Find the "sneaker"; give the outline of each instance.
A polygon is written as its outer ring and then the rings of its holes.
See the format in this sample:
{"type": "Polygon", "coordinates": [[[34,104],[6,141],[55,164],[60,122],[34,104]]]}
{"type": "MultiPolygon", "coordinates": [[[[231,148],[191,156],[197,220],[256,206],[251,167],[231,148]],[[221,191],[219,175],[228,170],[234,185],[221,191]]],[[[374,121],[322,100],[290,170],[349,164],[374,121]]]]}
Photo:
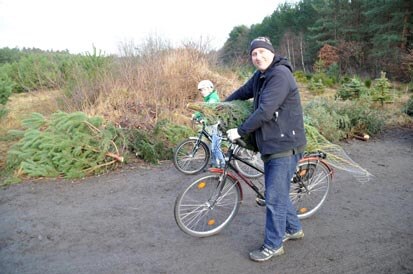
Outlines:
{"type": "Polygon", "coordinates": [[[296,232],[291,234],[287,233],[285,234],[283,238],[283,242],[285,242],[289,240],[295,240],[302,239],[304,237],[304,233],[302,229],[296,232]]]}
{"type": "Polygon", "coordinates": [[[269,248],[264,245],[259,249],[251,252],[250,253],[249,255],[251,260],[258,262],[266,261],[267,260],[274,256],[278,256],[284,254],[284,250],[282,245],[279,249],[273,249],[269,248]]]}

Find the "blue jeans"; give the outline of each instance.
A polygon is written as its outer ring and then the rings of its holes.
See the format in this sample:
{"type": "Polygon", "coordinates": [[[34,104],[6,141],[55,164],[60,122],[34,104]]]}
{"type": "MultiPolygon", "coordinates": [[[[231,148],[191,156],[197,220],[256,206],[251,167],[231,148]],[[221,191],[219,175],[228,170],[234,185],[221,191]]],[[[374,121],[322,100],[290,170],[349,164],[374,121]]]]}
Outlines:
{"type": "Polygon", "coordinates": [[[211,165],[217,167],[221,167],[225,164],[225,160],[223,154],[221,150],[221,136],[215,133],[212,134],[211,153],[212,151],[211,160],[211,165]]]}
{"type": "Polygon", "coordinates": [[[265,178],[265,186],[266,190],[265,194],[266,206],[266,217],[264,245],[272,249],[279,249],[282,245],[282,240],[285,233],[295,233],[301,229],[301,223],[297,216],[297,212],[289,197],[290,186],[293,175],[296,170],[297,163],[302,156],[302,153],[270,160],[264,164],[265,178]]]}

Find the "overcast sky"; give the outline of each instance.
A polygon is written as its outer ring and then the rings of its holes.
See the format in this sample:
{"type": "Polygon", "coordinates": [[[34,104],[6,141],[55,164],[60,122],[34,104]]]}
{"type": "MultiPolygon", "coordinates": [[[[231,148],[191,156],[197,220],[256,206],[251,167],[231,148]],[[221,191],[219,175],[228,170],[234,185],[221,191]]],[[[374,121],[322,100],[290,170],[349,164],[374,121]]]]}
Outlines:
{"type": "Polygon", "coordinates": [[[265,16],[271,15],[278,5],[285,2],[298,2],[293,0],[206,0],[202,1],[192,0],[69,0],[0,0],[0,48],[7,47],[14,48],[33,47],[45,50],[63,50],[67,49],[72,53],[80,53],[91,52],[94,46],[107,54],[119,52],[119,45],[123,43],[131,43],[138,44],[148,37],[159,37],[177,45],[185,41],[210,41],[211,48],[218,49],[222,47],[233,27],[240,25],[250,26],[261,22],[265,16]]]}

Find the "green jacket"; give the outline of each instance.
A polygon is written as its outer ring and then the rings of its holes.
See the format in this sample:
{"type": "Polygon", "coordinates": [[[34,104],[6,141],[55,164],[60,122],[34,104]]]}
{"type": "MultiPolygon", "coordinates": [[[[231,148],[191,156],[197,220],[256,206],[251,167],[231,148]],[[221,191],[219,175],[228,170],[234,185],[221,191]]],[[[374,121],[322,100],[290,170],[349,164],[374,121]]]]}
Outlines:
{"type": "Polygon", "coordinates": [[[213,90],[208,96],[204,97],[204,102],[207,103],[216,103],[220,102],[220,99],[218,94],[216,90],[213,90]]]}
{"type": "MultiPolygon", "coordinates": [[[[206,103],[219,103],[220,101],[219,95],[218,94],[216,90],[213,90],[209,95],[203,98],[205,104],[206,103]]],[[[196,112],[194,118],[194,119],[199,120],[200,120],[204,117],[203,116],[201,112],[196,112]]]]}

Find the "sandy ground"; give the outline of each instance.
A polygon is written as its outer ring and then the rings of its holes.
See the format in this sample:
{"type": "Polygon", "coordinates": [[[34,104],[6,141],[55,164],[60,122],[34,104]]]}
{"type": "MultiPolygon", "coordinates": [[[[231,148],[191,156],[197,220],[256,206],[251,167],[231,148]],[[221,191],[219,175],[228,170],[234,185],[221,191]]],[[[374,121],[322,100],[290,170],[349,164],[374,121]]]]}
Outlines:
{"type": "Polygon", "coordinates": [[[186,235],[176,226],[173,215],[173,205],[178,192],[195,177],[179,174],[169,161],[155,167],[131,166],[107,175],[74,181],[54,180],[27,182],[0,190],[0,273],[214,273],[413,273],[413,129],[393,129],[367,142],[351,141],[342,145],[350,156],[375,176],[371,182],[360,184],[347,173],[337,171],[328,200],[315,216],[302,221],[306,237],[299,241],[290,241],[285,244],[286,254],[263,263],[256,263],[248,260],[248,252],[261,244],[263,239],[264,209],[256,205],[253,199],[252,191],[245,189],[246,196],[238,214],[232,223],[217,236],[200,239],[186,235]]]}

